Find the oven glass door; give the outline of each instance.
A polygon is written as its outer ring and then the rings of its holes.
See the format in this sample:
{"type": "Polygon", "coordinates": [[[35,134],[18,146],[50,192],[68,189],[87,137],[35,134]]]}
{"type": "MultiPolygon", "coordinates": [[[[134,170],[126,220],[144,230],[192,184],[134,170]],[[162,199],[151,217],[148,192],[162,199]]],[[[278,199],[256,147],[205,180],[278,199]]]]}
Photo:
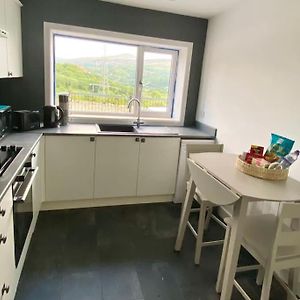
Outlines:
{"type": "Polygon", "coordinates": [[[29,231],[33,216],[32,195],[32,188],[31,188],[24,202],[14,202],[14,225],[15,247],[15,260],[16,268],[20,259],[25,242],[29,231]]]}
{"type": "Polygon", "coordinates": [[[14,202],[13,206],[14,218],[14,225],[15,247],[15,263],[17,268],[24,246],[25,242],[29,232],[33,217],[32,189],[32,184],[34,180],[37,170],[30,169],[27,174],[24,181],[17,191],[14,195],[14,202]]]}

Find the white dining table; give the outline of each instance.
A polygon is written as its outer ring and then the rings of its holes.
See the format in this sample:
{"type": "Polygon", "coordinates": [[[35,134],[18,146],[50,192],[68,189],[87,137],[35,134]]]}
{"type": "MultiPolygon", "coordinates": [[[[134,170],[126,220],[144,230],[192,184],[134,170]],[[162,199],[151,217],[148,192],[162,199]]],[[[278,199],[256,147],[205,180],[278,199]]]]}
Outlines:
{"type": "Polygon", "coordinates": [[[256,178],[245,174],[241,172],[235,167],[235,163],[237,156],[236,154],[220,153],[215,153],[200,153],[190,154],[190,159],[203,168],[212,176],[216,179],[216,184],[223,184],[241,197],[233,204],[233,209],[230,238],[229,243],[221,295],[221,300],[230,300],[232,294],[235,272],[237,266],[239,254],[241,246],[243,231],[245,217],[247,213],[247,207],[250,202],[258,201],[296,202],[300,201],[300,182],[289,177],[286,181],[273,181],[256,178]]]}

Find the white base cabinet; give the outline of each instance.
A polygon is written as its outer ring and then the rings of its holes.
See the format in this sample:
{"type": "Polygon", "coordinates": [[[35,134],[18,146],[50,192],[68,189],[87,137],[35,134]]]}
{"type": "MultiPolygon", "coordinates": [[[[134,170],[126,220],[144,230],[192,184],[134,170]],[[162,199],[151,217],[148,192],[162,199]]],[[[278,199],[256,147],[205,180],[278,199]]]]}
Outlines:
{"type": "Polygon", "coordinates": [[[37,168],[38,168],[38,172],[32,186],[33,206],[33,220],[34,228],[37,221],[38,216],[41,206],[41,205],[45,198],[45,168],[44,145],[44,137],[41,138],[41,139],[35,147],[32,153],[32,168],[36,169],[37,168]]]}
{"type": "Polygon", "coordinates": [[[118,197],[135,196],[137,188],[138,163],[139,147],[139,138],[133,137],[124,137],[109,136],[105,137],[96,137],[96,150],[95,173],[95,187],[94,198],[109,198],[118,197]]]}
{"type": "Polygon", "coordinates": [[[45,183],[46,187],[45,202],[66,201],[106,199],[109,206],[109,199],[127,197],[137,198],[136,203],[139,197],[174,195],[175,188],[180,142],[180,138],[170,137],[108,136],[91,137],[87,136],[45,136],[45,183]]]}
{"type": "Polygon", "coordinates": [[[88,136],[46,136],[45,145],[45,168],[46,194],[45,201],[54,201],[93,199],[94,181],[95,143],[93,139],[88,136]]]}
{"type": "Polygon", "coordinates": [[[170,195],[174,194],[179,152],[180,138],[150,137],[118,137],[97,137],[96,148],[95,188],[94,198],[102,198],[136,196],[170,195]]]}
{"type": "Polygon", "coordinates": [[[186,193],[187,182],[189,179],[190,175],[187,164],[187,159],[191,153],[210,152],[223,152],[223,145],[218,143],[217,141],[211,140],[194,140],[182,139],[181,142],[180,154],[179,158],[177,175],[176,186],[175,196],[174,197],[173,202],[180,203],[184,201],[186,193]]]}
{"type": "Polygon", "coordinates": [[[0,203],[0,210],[5,212],[3,216],[1,213],[0,220],[0,271],[0,300],[13,300],[15,292],[16,286],[15,275],[16,271],[15,267],[14,250],[14,240],[13,217],[13,211],[12,207],[13,203],[12,195],[12,191],[10,188],[0,203]]]}
{"type": "Polygon", "coordinates": [[[174,194],[177,171],[179,152],[180,142],[180,138],[146,137],[148,138],[141,138],[139,158],[139,168],[137,182],[137,196],[162,195],[167,195],[174,194]]]}

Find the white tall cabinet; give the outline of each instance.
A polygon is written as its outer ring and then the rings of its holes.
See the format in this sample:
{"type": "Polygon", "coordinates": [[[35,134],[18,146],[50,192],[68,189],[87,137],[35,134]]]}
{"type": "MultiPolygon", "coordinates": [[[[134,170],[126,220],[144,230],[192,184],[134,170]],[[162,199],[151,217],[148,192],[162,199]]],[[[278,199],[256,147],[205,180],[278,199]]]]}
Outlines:
{"type": "Polygon", "coordinates": [[[22,4],[18,0],[0,0],[0,78],[21,77],[23,76],[22,53],[21,12],[22,4]]]}
{"type": "Polygon", "coordinates": [[[95,144],[94,139],[88,136],[46,136],[45,145],[45,168],[46,190],[46,201],[56,201],[71,200],[92,199],[93,197],[94,179],[95,144]]]}
{"type": "Polygon", "coordinates": [[[7,55],[7,39],[6,26],[5,7],[5,0],[0,0],[0,78],[9,76],[8,75],[7,55]]]}
{"type": "Polygon", "coordinates": [[[23,76],[22,55],[22,48],[21,25],[21,9],[22,5],[19,1],[15,0],[6,0],[6,20],[8,36],[7,43],[8,55],[7,53],[8,70],[8,74],[7,72],[8,77],[19,77],[23,76]]]}

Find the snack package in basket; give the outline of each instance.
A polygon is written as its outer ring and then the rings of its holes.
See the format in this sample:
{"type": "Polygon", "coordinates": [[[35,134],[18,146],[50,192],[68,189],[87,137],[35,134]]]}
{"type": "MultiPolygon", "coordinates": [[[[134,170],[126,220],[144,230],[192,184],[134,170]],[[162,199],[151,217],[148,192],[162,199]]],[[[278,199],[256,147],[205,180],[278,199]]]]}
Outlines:
{"type": "Polygon", "coordinates": [[[266,152],[264,156],[264,159],[272,163],[279,160],[283,157],[290,153],[291,150],[294,144],[294,141],[284,137],[272,133],[271,136],[271,143],[266,152]]]}

